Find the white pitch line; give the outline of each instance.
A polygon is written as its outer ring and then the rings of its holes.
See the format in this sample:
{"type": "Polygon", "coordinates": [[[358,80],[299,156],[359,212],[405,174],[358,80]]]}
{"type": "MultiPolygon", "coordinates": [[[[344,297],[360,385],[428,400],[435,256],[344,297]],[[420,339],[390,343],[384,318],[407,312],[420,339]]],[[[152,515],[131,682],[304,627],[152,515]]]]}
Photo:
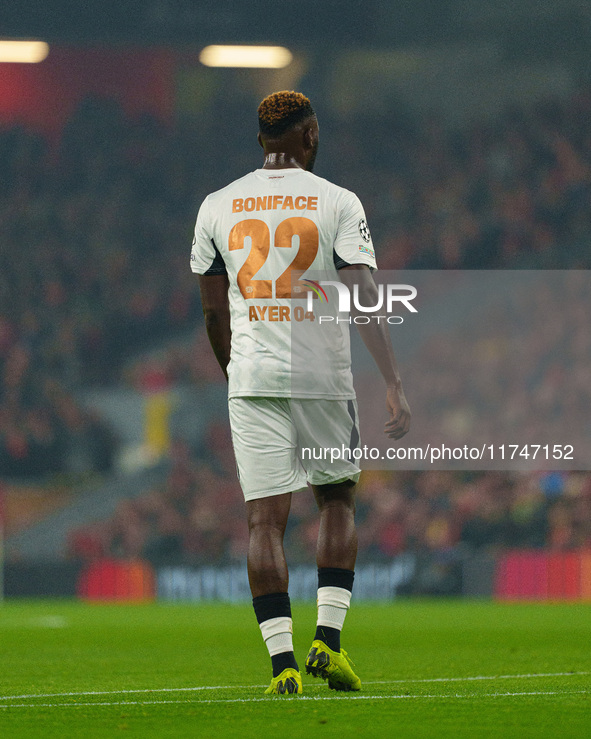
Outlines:
{"type": "Polygon", "coordinates": [[[89,691],[60,693],[42,694],[26,694],[11,696],[0,696],[0,701],[34,698],[65,697],[100,695],[134,694],[145,693],[174,692],[195,692],[209,690],[240,689],[247,689],[267,687],[266,685],[226,685],[222,686],[203,686],[179,688],[162,688],[140,689],[126,689],[107,691],[89,691]]]}
{"type": "Polygon", "coordinates": [[[423,683],[449,682],[470,681],[492,680],[503,679],[522,679],[548,677],[575,676],[581,676],[590,675],[591,672],[585,671],[583,672],[536,673],[532,674],[508,675],[482,676],[436,678],[414,679],[401,679],[385,681],[363,681],[364,685],[375,684],[423,683]]]}
{"type": "MultiPolygon", "coordinates": [[[[590,691],[582,690],[575,691],[539,691],[474,694],[475,693],[446,695],[436,694],[394,695],[352,695],[348,693],[344,696],[331,695],[327,696],[292,696],[296,702],[307,701],[366,700],[377,700],[434,699],[468,699],[536,696],[550,696],[583,694],[588,695],[590,691]]],[[[20,704],[7,704],[0,706],[0,709],[17,708],[37,708],[41,707],[56,708],[71,707],[69,708],[98,706],[103,707],[128,706],[171,705],[227,704],[234,703],[268,702],[276,700],[270,696],[266,697],[238,698],[234,699],[208,699],[196,701],[167,700],[161,701],[124,701],[73,703],[54,703],[40,704],[36,703],[20,704]]]]}
{"type": "MultiPolygon", "coordinates": [[[[254,689],[268,687],[264,685],[252,685],[245,685],[201,686],[178,688],[126,689],[106,691],[89,691],[43,694],[26,694],[7,696],[0,696],[0,701],[58,697],[68,697],[106,695],[115,695],[172,692],[196,692],[210,690],[254,689]]],[[[424,683],[453,682],[507,679],[526,679],[535,678],[571,676],[582,676],[591,675],[591,672],[578,672],[534,673],[512,675],[478,676],[431,678],[415,679],[400,679],[388,681],[363,681],[364,685],[424,683]]],[[[308,687],[322,687],[322,683],[308,687]]]]}

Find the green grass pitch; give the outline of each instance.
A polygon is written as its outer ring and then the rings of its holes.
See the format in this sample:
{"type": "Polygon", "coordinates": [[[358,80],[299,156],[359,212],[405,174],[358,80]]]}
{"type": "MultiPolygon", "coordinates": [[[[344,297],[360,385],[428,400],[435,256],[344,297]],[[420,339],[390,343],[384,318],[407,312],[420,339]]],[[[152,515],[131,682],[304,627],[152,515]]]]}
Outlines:
{"type": "MultiPolygon", "coordinates": [[[[348,615],[342,642],[353,658],[364,687],[360,694],[334,694],[325,684],[304,675],[304,694],[300,697],[265,697],[262,692],[270,679],[269,661],[254,616],[249,605],[91,605],[65,601],[8,602],[0,606],[0,736],[5,737],[165,737],[375,737],[536,737],[591,737],[591,605],[499,604],[463,601],[401,600],[388,605],[355,604],[348,615]]],[[[315,609],[310,603],[293,605],[296,656],[302,665],[314,633],[315,609]]]]}

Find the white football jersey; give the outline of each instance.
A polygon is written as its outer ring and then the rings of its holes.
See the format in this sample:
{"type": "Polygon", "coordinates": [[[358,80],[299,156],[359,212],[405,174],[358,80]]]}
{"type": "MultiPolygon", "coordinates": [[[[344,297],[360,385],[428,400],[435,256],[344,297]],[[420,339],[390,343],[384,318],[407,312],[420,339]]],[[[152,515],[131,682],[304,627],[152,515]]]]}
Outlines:
{"type": "Polygon", "coordinates": [[[327,275],[324,279],[338,279],[336,270],[351,264],[364,264],[376,269],[374,250],[362,205],[355,194],[311,173],[298,168],[257,169],[207,197],[199,209],[191,255],[191,270],[200,275],[228,274],[231,319],[231,359],[228,368],[229,398],[242,396],[350,399],[355,397],[352,381],[348,323],[342,323],[322,333],[327,342],[320,348],[309,343],[294,350],[294,327],[308,316],[304,294],[293,295],[294,274],[303,278],[316,272],[327,275]]]}

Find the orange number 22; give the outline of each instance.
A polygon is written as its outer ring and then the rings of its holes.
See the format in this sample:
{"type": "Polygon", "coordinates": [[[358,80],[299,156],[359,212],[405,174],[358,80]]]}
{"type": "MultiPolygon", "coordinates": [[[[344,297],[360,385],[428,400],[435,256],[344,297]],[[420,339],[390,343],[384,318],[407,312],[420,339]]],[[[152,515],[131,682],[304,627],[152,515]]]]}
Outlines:
{"type": "MultiPolygon", "coordinates": [[[[229,251],[244,248],[246,238],[251,237],[251,248],[248,256],[238,273],[237,280],[240,291],[245,299],[262,298],[272,298],[272,279],[252,279],[267,260],[270,248],[270,232],[266,223],[258,219],[246,219],[236,224],[232,229],[229,236],[229,251]]],[[[275,281],[275,298],[292,298],[291,273],[294,269],[305,273],[315,259],[318,249],[319,239],[318,228],[312,220],[302,217],[292,217],[281,222],[275,231],[274,246],[279,248],[292,246],[294,236],[299,237],[299,248],[292,262],[275,281]]]]}

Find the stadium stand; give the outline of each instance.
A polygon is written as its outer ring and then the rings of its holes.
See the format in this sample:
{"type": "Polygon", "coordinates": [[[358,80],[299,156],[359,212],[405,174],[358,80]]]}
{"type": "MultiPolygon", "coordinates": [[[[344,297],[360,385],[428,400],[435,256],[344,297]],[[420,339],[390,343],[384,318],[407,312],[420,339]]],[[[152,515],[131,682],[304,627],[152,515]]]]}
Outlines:
{"type": "MultiPolygon", "coordinates": [[[[231,142],[220,167],[215,162],[204,131],[181,125],[169,131],[148,116],[130,121],[111,100],[87,100],[70,121],[56,150],[38,136],[18,128],[0,131],[0,216],[5,242],[1,259],[0,370],[4,381],[0,401],[0,474],[14,477],[110,470],[117,444],[109,427],[78,404],[75,391],[84,386],[126,381],[141,384],[149,366],[127,361],[137,352],[196,326],[195,340],[186,348],[176,346],[164,354],[166,382],[214,382],[221,376],[205,344],[196,286],[188,268],[188,248],[196,204],[209,188],[230,178],[231,142]]],[[[589,268],[591,225],[591,93],[584,87],[568,102],[547,101],[535,107],[506,111],[497,119],[462,131],[446,132],[433,120],[387,122],[378,116],[360,121],[323,119],[323,140],[318,172],[356,191],[366,206],[382,268],[589,268]],[[360,149],[363,140],[372,140],[373,154],[360,149]]],[[[359,495],[359,519],[363,556],[389,557],[400,551],[523,545],[565,548],[591,544],[591,477],[582,473],[511,475],[496,473],[422,473],[369,473],[359,495]]],[[[212,427],[208,451],[179,450],[166,482],[120,504],[111,516],[76,527],[70,535],[69,557],[82,560],[107,554],[125,557],[142,556],[156,562],[227,562],[243,557],[247,539],[227,431],[212,427]]],[[[294,558],[309,558],[316,527],[309,497],[296,499],[288,538],[294,558]]],[[[415,375],[428,405],[438,408],[427,371],[415,375]]],[[[570,343],[571,361],[581,349],[579,323],[570,343]]],[[[545,378],[556,391],[560,367],[545,378]]]]}

